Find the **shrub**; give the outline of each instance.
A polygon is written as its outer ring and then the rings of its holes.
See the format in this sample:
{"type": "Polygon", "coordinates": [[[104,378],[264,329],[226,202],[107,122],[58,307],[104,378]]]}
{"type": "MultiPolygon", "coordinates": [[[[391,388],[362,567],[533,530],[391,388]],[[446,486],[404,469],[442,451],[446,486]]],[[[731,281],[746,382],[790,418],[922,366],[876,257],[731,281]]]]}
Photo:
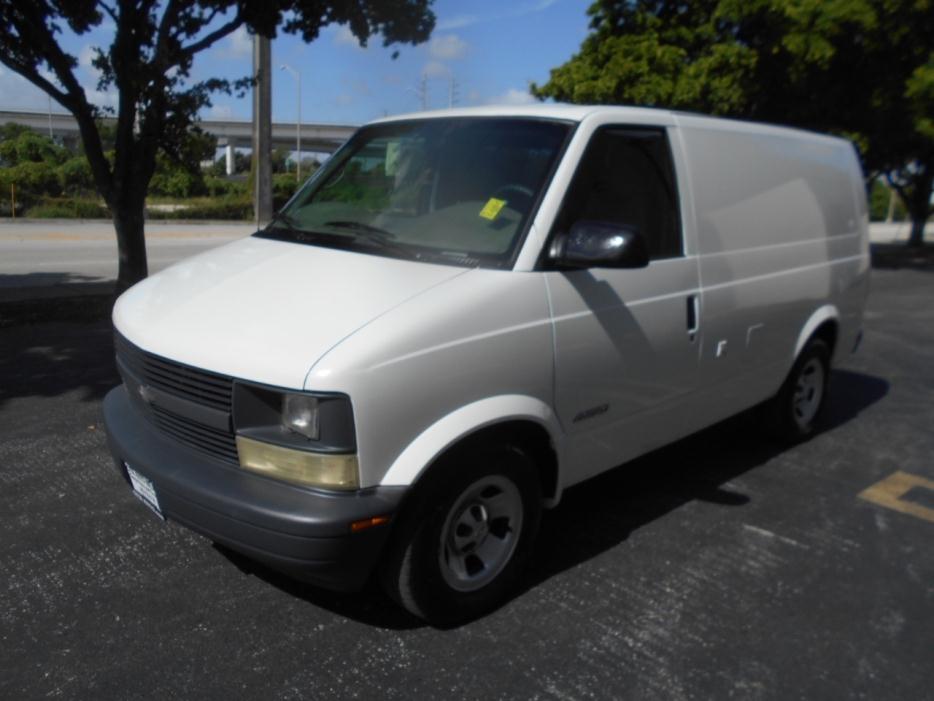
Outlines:
{"type": "Polygon", "coordinates": [[[147,213],[148,218],[157,220],[176,219],[211,220],[249,220],[253,215],[252,200],[247,196],[236,196],[210,201],[202,202],[170,211],[164,210],[152,210],[147,213]]]}
{"type": "Polygon", "coordinates": [[[56,198],[44,197],[26,211],[26,216],[33,218],[108,218],[112,215],[109,210],[98,201],[90,198],[70,197],[56,198]]]}
{"type": "Polygon", "coordinates": [[[8,166],[14,166],[30,162],[57,164],[63,162],[68,156],[68,151],[48,138],[30,130],[21,132],[12,138],[0,140],[0,162],[8,166]]]}
{"type": "Polygon", "coordinates": [[[206,193],[203,180],[200,175],[193,174],[183,169],[175,169],[173,170],[157,170],[150,181],[149,190],[151,194],[164,195],[179,198],[186,198],[206,193]]]}
{"type": "Polygon", "coordinates": [[[61,187],[64,192],[68,194],[75,195],[94,190],[94,183],[90,166],[87,160],[84,156],[78,156],[70,159],[62,164],[58,169],[58,174],[61,187]]]}
{"type": "Polygon", "coordinates": [[[51,163],[26,161],[12,167],[0,169],[0,186],[5,194],[9,193],[11,184],[15,185],[18,200],[26,201],[29,197],[36,198],[43,195],[59,195],[61,191],[61,185],[56,167],[51,163]]]}
{"type": "Polygon", "coordinates": [[[209,176],[205,179],[205,185],[209,196],[214,197],[229,195],[234,195],[247,196],[247,190],[246,183],[242,181],[229,180],[223,177],[209,176]]]}

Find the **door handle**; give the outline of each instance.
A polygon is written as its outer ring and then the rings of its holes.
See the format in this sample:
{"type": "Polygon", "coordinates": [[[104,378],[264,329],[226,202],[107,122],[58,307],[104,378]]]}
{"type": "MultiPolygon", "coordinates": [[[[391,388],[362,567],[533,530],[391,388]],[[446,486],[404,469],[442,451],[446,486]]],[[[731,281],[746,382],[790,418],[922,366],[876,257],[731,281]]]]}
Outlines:
{"type": "Polygon", "coordinates": [[[692,294],[687,297],[687,331],[690,341],[694,341],[699,329],[699,299],[697,294],[692,294]]]}

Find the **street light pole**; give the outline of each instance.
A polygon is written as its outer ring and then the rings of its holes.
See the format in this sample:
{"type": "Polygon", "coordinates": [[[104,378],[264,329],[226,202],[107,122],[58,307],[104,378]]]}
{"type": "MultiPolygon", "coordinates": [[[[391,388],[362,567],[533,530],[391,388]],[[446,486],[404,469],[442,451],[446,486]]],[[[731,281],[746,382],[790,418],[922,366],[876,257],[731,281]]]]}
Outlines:
{"type": "Polygon", "coordinates": [[[286,64],[282,64],[281,69],[289,72],[296,79],[297,87],[297,111],[296,134],[296,149],[297,153],[296,166],[296,181],[300,183],[301,156],[302,158],[301,141],[301,76],[299,71],[286,64]]]}

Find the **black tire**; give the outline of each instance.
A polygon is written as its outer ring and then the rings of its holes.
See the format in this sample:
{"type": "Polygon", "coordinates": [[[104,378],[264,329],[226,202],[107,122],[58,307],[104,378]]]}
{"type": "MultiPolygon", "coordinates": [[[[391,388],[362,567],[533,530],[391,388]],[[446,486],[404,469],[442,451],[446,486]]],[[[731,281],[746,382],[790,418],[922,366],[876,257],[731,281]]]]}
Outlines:
{"type": "Polygon", "coordinates": [[[517,585],[531,553],[541,516],[541,488],[532,462],[525,453],[513,447],[502,446],[467,450],[443,460],[433,467],[405,505],[380,568],[380,578],[387,593],[407,610],[434,625],[448,626],[465,622],[488,612],[502,603],[517,585]],[[507,513],[503,504],[515,505],[517,496],[520,514],[507,513]],[[468,541],[472,537],[477,541],[472,547],[468,541]]]}
{"type": "Polygon", "coordinates": [[[812,338],[800,353],[780,390],[765,406],[766,427],[770,435],[784,442],[798,442],[806,440],[813,435],[825,407],[830,369],[831,352],[827,343],[819,338],[812,338]]]}

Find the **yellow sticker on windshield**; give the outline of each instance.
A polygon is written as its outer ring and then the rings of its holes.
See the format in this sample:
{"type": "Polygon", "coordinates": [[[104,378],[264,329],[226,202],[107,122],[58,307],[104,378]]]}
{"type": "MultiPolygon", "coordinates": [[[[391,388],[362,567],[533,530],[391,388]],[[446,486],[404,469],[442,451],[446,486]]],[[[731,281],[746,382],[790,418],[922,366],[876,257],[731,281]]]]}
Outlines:
{"type": "Polygon", "coordinates": [[[500,212],[506,204],[505,200],[494,198],[491,197],[479,213],[479,216],[490,221],[494,221],[500,212]]]}

